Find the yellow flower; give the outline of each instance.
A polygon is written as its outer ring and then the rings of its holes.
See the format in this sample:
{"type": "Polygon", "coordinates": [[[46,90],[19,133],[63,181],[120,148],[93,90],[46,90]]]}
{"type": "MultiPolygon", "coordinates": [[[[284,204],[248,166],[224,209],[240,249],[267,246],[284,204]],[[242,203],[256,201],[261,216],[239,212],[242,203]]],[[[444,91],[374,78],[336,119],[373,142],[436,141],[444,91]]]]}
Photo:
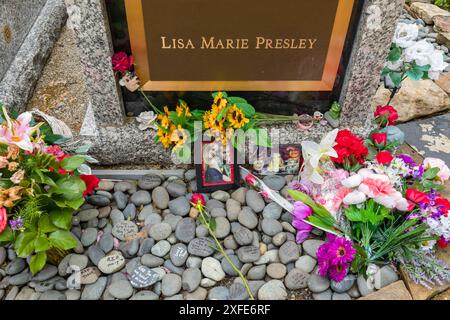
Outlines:
{"type": "Polygon", "coordinates": [[[163,131],[161,128],[158,131],[157,135],[159,138],[159,140],[165,149],[169,148],[172,142],[171,139],[171,133],[163,131]]]}
{"type": "Polygon", "coordinates": [[[218,92],[215,98],[214,99],[214,105],[218,107],[220,110],[226,107],[228,103],[228,101],[223,96],[223,92],[218,92]]]}
{"type": "Polygon", "coordinates": [[[221,110],[216,106],[213,106],[211,110],[205,113],[203,120],[204,120],[204,125],[206,129],[215,129],[220,131],[224,128],[223,127],[225,121],[225,117],[224,117],[220,120],[218,120],[218,117],[221,110]]]}
{"type": "Polygon", "coordinates": [[[166,129],[170,129],[169,128],[171,122],[170,118],[166,115],[159,115],[158,118],[160,121],[160,126],[166,129]]]}
{"type": "Polygon", "coordinates": [[[228,116],[228,120],[233,128],[238,129],[243,127],[248,123],[251,121],[249,119],[245,117],[244,113],[235,105],[229,110],[228,116]]]}
{"type": "Polygon", "coordinates": [[[189,137],[189,132],[181,127],[181,125],[178,125],[178,128],[172,132],[171,137],[172,142],[174,142],[177,147],[180,146],[184,145],[188,141],[189,137]]]}
{"type": "Polygon", "coordinates": [[[177,106],[176,109],[177,114],[179,117],[183,116],[187,117],[191,117],[192,115],[188,106],[184,103],[183,102],[181,106],[177,106]]]}

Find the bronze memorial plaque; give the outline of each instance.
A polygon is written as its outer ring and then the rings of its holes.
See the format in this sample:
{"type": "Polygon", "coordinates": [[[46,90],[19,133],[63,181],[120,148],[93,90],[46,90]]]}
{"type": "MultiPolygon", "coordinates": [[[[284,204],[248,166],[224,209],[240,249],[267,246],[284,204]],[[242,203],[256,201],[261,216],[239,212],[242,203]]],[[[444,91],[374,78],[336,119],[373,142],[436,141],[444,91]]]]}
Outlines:
{"type": "Polygon", "coordinates": [[[137,71],[146,91],[203,91],[222,90],[245,91],[332,91],[335,81],[345,42],[355,0],[217,0],[125,0],[130,38],[137,71]]]}

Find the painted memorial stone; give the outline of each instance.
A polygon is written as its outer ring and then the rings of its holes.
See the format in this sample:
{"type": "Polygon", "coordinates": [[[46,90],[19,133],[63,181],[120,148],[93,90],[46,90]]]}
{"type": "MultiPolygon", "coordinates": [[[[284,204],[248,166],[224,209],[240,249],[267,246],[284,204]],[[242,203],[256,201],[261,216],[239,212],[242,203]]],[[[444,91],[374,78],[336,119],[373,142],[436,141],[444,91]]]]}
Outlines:
{"type": "Polygon", "coordinates": [[[129,279],[132,286],[139,289],[146,288],[153,285],[154,284],[162,279],[162,278],[161,274],[154,271],[145,266],[139,266],[134,269],[133,270],[129,276],[129,279]]]}
{"type": "Polygon", "coordinates": [[[162,182],[162,180],[160,176],[156,175],[145,175],[139,180],[138,185],[141,189],[146,190],[151,190],[155,188],[161,184],[162,182]]]}
{"type": "Polygon", "coordinates": [[[136,235],[138,231],[138,228],[136,224],[130,221],[122,221],[114,226],[112,230],[112,234],[117,238],[122,241],[124,241],[128,238],[132,237],[136,235]]]}
{"type": "Polygon", "coordinates": [[[191,241],[188,246],[188,252],[193,255],[201,257],[207,257],[213,254],[214,252],[214,248],[213,250],[214,243],[211,239],[205,238],[196,238],[191,241]]]}
{"type": "Polygon", "coordinates": [[[89,267],[80,271],[80,284],[84,285],[89,284],[95,283],[98,279],[101,274],[101,273],[98,268],[94,267],[89,267]]]}
{"type": "Polygon", "coordinates": [[[117,272],[122,269],[125,265],[125,259],[120,252],[114,252],[102,258],[99,262],[98,266],[100,270],[101,271],[105,274],[111,274],[117,272]]]}

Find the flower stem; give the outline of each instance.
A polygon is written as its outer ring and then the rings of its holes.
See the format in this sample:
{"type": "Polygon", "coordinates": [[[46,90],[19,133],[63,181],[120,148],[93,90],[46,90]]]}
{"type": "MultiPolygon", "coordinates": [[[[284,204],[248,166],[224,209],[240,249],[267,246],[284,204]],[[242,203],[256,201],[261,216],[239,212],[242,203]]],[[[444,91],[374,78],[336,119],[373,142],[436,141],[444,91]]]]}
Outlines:
{"type": "Polygon", "coordinates": [[[144,98],[153,110],[158,114],[162,114],[162,113],[150,100],[146,95],[142,89],[143,88],[139,88],[139,91],[144,98]]]}
{"type": "Polygon", "coordinates": [[[210,234],[213,238],[216,243],[217,247],[216,249],[220,252],[229,263],[235,271],[236,271],[243,282],[244,285],[251,300],[255,299],[252,293],[247,281],[245,277],[242,273],[234,264],[225,252],[220,242],[215,235],[214,231],[212,229],[206,219],[203,212],[203,208],[199,206],[199,210],[202,220],[203,223],[207,228],[210,234]]]}

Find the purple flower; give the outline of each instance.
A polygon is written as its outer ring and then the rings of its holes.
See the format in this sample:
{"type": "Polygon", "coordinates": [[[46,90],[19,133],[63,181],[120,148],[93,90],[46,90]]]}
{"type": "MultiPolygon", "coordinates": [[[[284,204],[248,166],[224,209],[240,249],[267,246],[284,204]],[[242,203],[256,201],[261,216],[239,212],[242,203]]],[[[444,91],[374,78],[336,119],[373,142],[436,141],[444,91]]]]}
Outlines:
{"type": "Polygon", "coordinates": [[[312,194],[312,186],[308,184],[295,180],[288,184],[289,189],[291,189],[295,191],[299,191],[304,193],[309,196],[313,195],[312,194]]]}
{"type": "Polygon", "coordinates": [[[19,218],[11,220],[10,221],[10,226],[12,230],[16,231],[22,229],[24,227],[24,223],[23,219],[19,218]]]}
{"type": "Polygon", "coordinates": [[[312,209],[308,206],[301,202],[297,202],[294,204],[293,219],[293,226],[297,229],[297,233],[296,240],[299,244],[304,242],[308,237],[313,228],[314,227],[303,221],[307,218],[313,214],[312,209]]]}
{"type": "Polygon", "coordinates": [[[317,252],[317,257],[319,269],[319,274],[324,277],[329,276],[333,280],[340,283],[345,277],[356,254],[356,250],[352,247],[352,242],[344,238],[329,235],[327,242],[320,247],[317,252]]]}
{"type": "Polygon", "coordinates": [[[414,179],[418,179],[422,178],[422,177],[424,173],[424,167],[421,163],[421,165],[417,167],[414,167],[412,175],[414,179]]]}
{"type": "Polygon", "coordinates": [[[404,154],[400,155],[399,155],[396,157],[402,160],[407,164],[411,166],[417,166],[416,162],[413,159],[413,158],[408,155],[404,154]]]}

